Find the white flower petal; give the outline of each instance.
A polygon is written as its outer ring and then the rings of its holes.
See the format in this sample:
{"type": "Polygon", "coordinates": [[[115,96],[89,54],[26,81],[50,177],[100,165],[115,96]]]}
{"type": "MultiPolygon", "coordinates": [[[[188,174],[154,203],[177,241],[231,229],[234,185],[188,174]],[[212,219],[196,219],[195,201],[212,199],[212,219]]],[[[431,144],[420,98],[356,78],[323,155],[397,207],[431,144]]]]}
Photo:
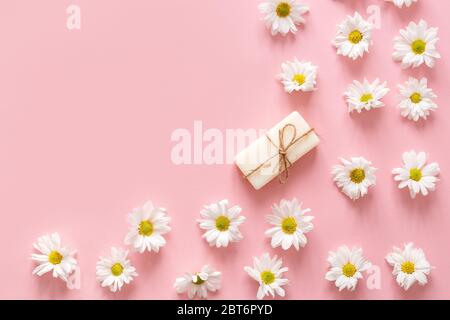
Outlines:
{"type": "Polygon", "coordinates": [[[277,258],[277,256],[271,257],[267,253],[262,255],[259,259],[256,257],[253,258],[254,267],[245,267],[244,269],[250,276],[252,278],[259,283],[259,287],[257,293],[257,298],[262,299],[266,296],[270,295],[274,296],[276,294],[282,297],[285,295],[285,291],[281,288],[288,283],[288,279],[282,278],[284,272],[288,271],[288,268],[282,267],[282,260],[277,258]],[[273,276],[273,281],[269,283],[265,283],[262,276],[262,272],[271,272],[273,276]]]}

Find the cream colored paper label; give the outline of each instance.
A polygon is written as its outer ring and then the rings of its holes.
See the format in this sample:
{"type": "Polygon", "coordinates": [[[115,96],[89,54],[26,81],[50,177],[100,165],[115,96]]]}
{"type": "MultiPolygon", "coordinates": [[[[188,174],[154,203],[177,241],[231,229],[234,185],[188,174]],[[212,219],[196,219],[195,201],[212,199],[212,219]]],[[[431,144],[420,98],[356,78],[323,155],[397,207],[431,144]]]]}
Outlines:
{"type": "MultiPolygon", "coordinates": [[[[295,126],[296,132],[296,137],[294,137],[295,131],[290,127],[286,127],[283,137],[283,142],[286,147],[292,140],[305,135],[302,139],[291,146],[287,151],[287,157],[293,165],[299,159],[318,145],[320,141],[315,132],[311,130],[310,134],[304,135],[312,129],[299,113],[295,111],[281,121],[268,131],[266,135],[262,136],[241,152],[235,158],[235,162],[243,174],[257,191],[279,175],[280,169],[279,141],[280,137],[280,130],[288,124],[295,126]]],[[[283,167],[281,171],[285,171],[283,167]]]]}

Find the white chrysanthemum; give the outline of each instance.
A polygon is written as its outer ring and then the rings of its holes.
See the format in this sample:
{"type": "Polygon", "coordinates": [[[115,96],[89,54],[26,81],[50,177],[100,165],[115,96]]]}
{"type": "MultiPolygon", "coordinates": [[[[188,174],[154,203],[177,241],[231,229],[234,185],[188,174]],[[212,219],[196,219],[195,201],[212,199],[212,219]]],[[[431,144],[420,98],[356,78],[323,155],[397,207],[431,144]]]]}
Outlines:
{"type": "Polygon", "coordinates": [[[428,67],[433,68],[435,64],[435,60],[441,57],[435,46],[439,39],[437,35],[438,31],[438,28],[428,28],[427,24],[423,19],[417,24],[411,21],[406,29],[400,29],[400,35],[394,39],[394,51],[393,56],[394,60],[402,62],[402,68],[406,68],[411,67],[415,68],[425,63],[428,67]]]}
{"type": "Polygon", "coordinates": [[[33,244],[34,248],[40,252],[40,254],[32,254],[32,260],[36,261],[39,265],[31,273],[41,276],[46,273],[51,271],[54,278],[58,277],[64,281],[67,281],[68,277],[74,270],[77,265],[77,262],[75,258],[76,250],[70,250],[69,248],[62,246],[59,234],[56,232],[50,235],[45,235],[38,238],[37,242],[33,244]]]}
{"type": "Polygon", "coordinates": [[[349,160],[340,157],[342,165],[335,165],[333,168],[332,173],[337,186],[341,189],[343,193],[353,200],[357,200],[361,197],[365,196],[368,192],[369,187],[375,186],[376,180],[375,172],[377,169],[373,167],[371,162],[361,157],[353,157],[349,160]]]}
{"type": "Polygon", "coordinates": [[[284,273],[288,271],[288,267],[282,267],[282,259],[278,259],[276,254],[272,259],[268,253],[264,253],[260,258],[254,257],[253,260],[253,268],[247,266],[243,268],[251,277],[259,283],[259,288],[257,294],[257,299],[262,299],[270,294],[273,298],[276,292],[281,297],[285,297],[285,290],[281,287],[289,283],[288,279],[282,278],[284,273]]]}
{"type": "Polygon", "coordinates": [[[361,83],[355,80],[348,88],[344,94],[348,105],[348,110],[351,114],[355,109],[359,114],[364,110],[369,110],[382,107],[385,105],[381,100],[390,90],[387,86],[387,82],[380,84],[380,80],[377,78],[372,84],[366,79],[361,83]]]}
{"type": "Polygon", "coordinates": [[[152,202],[149,201],[142,207],[134,209],[129,215],[130,228],[125,238],[125,244],[130,245],[139,252],[142,253],[146,250],[150,251],[159,252],[159,249],[165,245],[166,241],[163,235],[169,232],[171,229],[168,225],[170,218],[166,214],[166,210],[163,208],[158,208],[153,206],[152,202]]]}
{"type": "Polygon", "coordinates": [[[386,258],[387,262],[394,268],[392,274],[396,277],[396,281],[399,286],[407,290],[416,282],[423,286],[427,283],[427,277],[433,268],[427,260],[422,249],[418,248],[414,248],[413,243],[403,245],[405,246],[403,250],[397,247],[393,247],[393,251],[386,258]]]}
{"type": "Polygon", "coordinates": [[[416,153],[415,151],[411,151],[403,153],[403,167],[395,169],[391,172],[395,175],[394,180],[400,182],[398,187],[401,189],[408,187],[412,198],[414,199],[416,195],[420,193],[424,196],[428,195],[429,191],[435,191],[435,183],[440,180],[436,177],[440,174],[440,169],[438,163],[433,163],[426,165],[427,157],[425,152],[416,153]]]}
{"type": "Polygon", "coordinates": [[[439,107],[432,101],[437,98],[432,89],[428,88],[427,79],[423,78],[419,80],[414,78],[410,78],[404,85],[405,86],[399,85],[401,100],[399,107],[401,110],[401,115],[411,120],[417,121],[421,118],[426,120],[430,113],[430,112],[435,110],[439,107]]]}
{"type": "Polygon", "coordinates": [[[337,27],[337,33],[333,42],[333,44],[337,49],[337,54],[349,57],[355,60],[359,57],[363,57],[364,53],[369,51],[369,47],[372,43],[371,38],[371,33],[373,28],[372,24],[363,19],[359,13],[355,12],[353,17],[349,16],[340,24],[337,27]]]}
{"type": "Polygon", "coordinates": [[[313,229],[313,225],[311,222],[314,217],[305,214],[311,211],[309,208],[303,210],[301,205],[295,197],[292,201],[281,200],[279,205],[275,204],[273,205],[272,210],[273,214],[268,216],[268,221],[275,226],[265,232],[266,236],[271,237],[271,244],[273,248],[281,246],[285,251],[293,245],[297,251],[300,247],[304,247],[307,243],[307,239],[305,235],[313,229]]]}
{"type": "Polygon", "coordinates": [[[200,213],[203,219],[198,219],[197,221],[201,229],[208,230],[202,235],[211,246],[222,247],[227,247],[230,242],[239,242],[243,237],[238,227],[245,221],[245,217],[239,214],[242,209],[238,206],[229,207],[228,200],[224,199],[219,202],[207,205],[202,209],[200,213]]]}
{"type": "Polygon", "coordinates": [[[403,6],[410,7],[413,3],[419,1],[417,0],[388,0],[394,3],[393,4],[399,8],[402,8],[403,6]]]}
{"type": "Polygon", "coordinates": [[[356,287],[358,280],[363,278],[362,273],[366,271],[371,267],[371,263],[364,258],[362,248],[354,248],[351,250],[346,246],[340,246],[336,252],[329,251],[328,261],[330,265],[330,269],[326,274],[325,279],[329,281],[335,282],[336,287],[341,291],[345,289],[353,291],[356,287]]]}
{"type": "Polygon", "coordinates": [[[108,287],[113,292],[120,291],[124,284],[128,284],[132,281],[134,277],[138,276],[135,268],[131,264],[130,260],[127,258],[128,254],[128,250],[124,250],[120,248],[116,248],[112,247],[110,256],[105,258],[104,257],[100,257],[97,263],[96,268],[96,273],[97,279],[101,284],[102,287],[108,287]]]}
{"type": "Polygon", "coordinates": [[[199,298],[206,299],[208,295],[208,291],[214,292],[220,289],[221,283],[221,272],[215,271],[210,266],[206,265],[202,267],[201,271],[197,273],[193,273],[187,272],[182,277],[178,277],[175,282],[174,286],[178,294],[182,293],[187,292],[189,299],[193,299],[197,295],[199,298]]]}
{"type": "Polygon", "coordinates": [[[289,32],[296,33],[297,29],[296,25],[303,23],[304,25],[305,19],[301,16],[309,11],[309,7],[303,4],[298,0],[267,0],[261,3],[258,6],[260,12],[264,15],[263,19],[271,30],[272,35],[276,35],[278,33],[285,35],[289,32]]]}
{"type": "Polygon", "coordinates": [[[291,93],[294,91],[301,91],[306,92],[315,90],[316,85],[317,67],[310,62],[306,62],[300,61],[296,58],[292,61],[288,61],[282,64],[282,72],[279,76],[286,92],[291,93]]]}

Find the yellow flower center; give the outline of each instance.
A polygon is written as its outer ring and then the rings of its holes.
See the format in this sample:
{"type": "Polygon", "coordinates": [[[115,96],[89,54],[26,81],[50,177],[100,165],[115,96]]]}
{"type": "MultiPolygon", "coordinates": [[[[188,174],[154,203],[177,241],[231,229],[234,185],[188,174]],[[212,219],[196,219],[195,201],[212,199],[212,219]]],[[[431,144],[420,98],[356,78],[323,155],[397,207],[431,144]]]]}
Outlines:
{"type": "Polygon", "coordinates": [[[305,83],[306,79],[305,75],[301,74],[295,74],[292,79],[292,81],[296,82],[297,84],[301,86],[302,85],[305,83]]]}
{"type": "Polygon", "coordinates": [[[405,274],[410,274],[414,273],[415,269],[415,264],[409,261],[405,261],[407,262],[402,263],[401,268],[402,272],[407,273],[405,274]]]}
{"type": "Polygon", "coordinates": [[[262,271],[260,275],[261,279],[264,284],[268,285],[272,284],[275,280],[275,274],[271,271],[262,271]]]}
{"type": "Polygon", "coordinates": [[[202,279],[201,279],[199,275],[197,273],[196,276],[196,280],[191,282],[196,285],[200,285],[204,283],[206,281],[202,279]]]}
{"type": "Polygon", "coordinates": [[[226,231],[228,230],[230,226],[230,222],[229,218],[223,215],[222,215],[218,217],[217,217],[215,221],[216,228],[220,231],[226,231]]]}
{"type": "Polygon", "coordinates": [[[412,168],[411,170],[410,168],[410,179],[415,181],[417,182],[421,180],[422,176],[422,171],[420,169],[416,168],[412,168]]]}
{"type": "Polygon", "coordinates": [[[419,39],[412,42],[411,47],[412,50],[415,54],[420,55],[424,53],[426,49],[426,42],[420,39],[419,39]]]}
{"type": "Polygon", "coordinates": [[[365,93],[367,94],[363,94],[360,99],[361,102],[366,103],[372,100],[373,100],[373,95],[370,93],[365,93]]]}
{"type": "Polygon", "coordinates": [[[111,269],[111,273],[115,276],[120,276],[123,272],[124,268],[123,268],[122,264],[118,263],[116,263],[112,265],[111,269]]]}
{"type": "Polygon", "coordinates": [[[278,17],[283,18],[287,17],[290,13],[291,11],[291,7],[288,3],[284,2],[280,2],[276,8],[276,13],[278,17]]]}
{"type": "Polygon", "coordinates": [[[139,234],[145,236],[151,236],[154,230],[153,224],[148,220],[145,220],[140,222],[138,230],[139,230],[139,234]]]}
{"type": "Polygon", "coordinates": [[[350,173],[350,178],[353,183],[360,184],[365,178],[365,173],[363,169],[361,168],[354,168],[350,173]]]}
{"type": "Polygon", "coordinates": [[[420,93],[416,92],[414,93],[410,96],[411,103],[412,102],[416,104],[421,102],[422,101],[422,97],[420,93]]]}
{"type": "Polygon", "coordinates": [[[54,250],[55,251],[51,251],[48,256],[48,261],[54,265],[60,264],[63,258],[63,257],[59,252],[54,250]]]}
{"type": "Polygon", "coordinates": [[[349,34],[348,39],[349,41],[354,44],[358,44],[363,38],[363,37],[362,33],[358,30],[354,30],[349,34]]]}
{"type": "Polygon", "coordinates": [[[297,222],[295,218],[293,217],[286,217],[282,222],[282,223],[281,227],[284,233],[289,234],[293,234],[297,229],[297,222]]]}
{"type": "Polygon", "coordinates": [[[357,270],[355,265],[351,263],[347,263],[342,267],[342,271],[343,275],[344,275],[349,278],[353,277],[357,270]]]}

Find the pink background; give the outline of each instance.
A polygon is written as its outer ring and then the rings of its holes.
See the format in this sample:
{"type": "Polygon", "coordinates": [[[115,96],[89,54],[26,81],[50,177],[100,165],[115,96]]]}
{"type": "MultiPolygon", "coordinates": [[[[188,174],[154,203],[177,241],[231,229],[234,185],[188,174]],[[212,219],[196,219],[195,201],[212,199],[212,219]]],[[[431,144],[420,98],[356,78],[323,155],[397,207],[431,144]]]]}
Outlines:
{"type": "Polygon", "coordinates": [[[38,1],[10,0],[0,3],[0,210],[2,217],[0,228],[1,275],[0,298],[169,299],[178,297],[172,287],[176,277],[186,271],[195,271],[207,262],[223,272],[223,288],[210,298],[256,298],[257,284],[244,273],[243,266],[251,264],[252,256],[267,252],[279,254],[289,268],[287,298],[292,299],[436,299],[450,298],[450,258],[447,251],[450,240],[449,190],[450,154],[448,150],[450,119],[448,84],[450,23],[443,11],[450,9],[450,1],[422,0],[409,9],[399,9],[381,0],[308,0],[311,10],[297,36],[272,37],[260,19],[256,0],[200,0],[192,1],[46,0],[38,1]],[[202,120],[205,128],[268,128],[294,110],[298,110],[323,138],[319,148],[296,164],[287,185],[272,183],[258,193],[245,182],[234,165],[174,166],[170,159],[172,131],[178,128],[192,129],[194,120],[202,120]],[[115,296],[95,282],[95,266],[98,256],[106,254],[111,246],[121,246],[127,229],[126,214],[149,199],[167,209],[173,220],[167,246],[158,254],[133,254],[131,258],[139,273],[138,279],[115,296]],[[297,196],[315,214],[315,229],[308,236],[309,244],[301,252],[272,249],[263,232],[269,227],[265,219],[273,202],[297,196]],[[80,290],[68,290],[62,281],[32,276],[31,245],[40,235],[58,230],[66,244],[77,249],[82,279],[80,290]],[[381,267],[381,290],[370,290],[361,281],[355,293],[339,293],[333,284],[324,280],[327,252],[342,244],[362,246],[367,258],[381,267]],[[443,57],[434,69],[403,70],[391,59],[392,40],[409,21],[422,18],[440,28],[438,49],[443,57]],[[355,62],[337,56],[330,43],[335,34],[337,24],[356,9],[366,17],[365,9],[372,4],[380,5],[382,28],[373,33],[374,44],[368,56],[355,62]],[[242,207],[247,220],[242,227],[244,241],[219,250],[209,247],[195,222],[203,205],[225,198],[242,207]],[[401,152],[413,149],[427,151],[432,161],[441,164],[442,174],[436,191],[426,198],[410,199],[406,190],[398,191],[390,171],[401,164],[401,152]],[[407,292],[397,286],[384,259],[393,245],[399,245],[411,240],[424,249],[430,262],[436,267],[426,287],[415,287],[407,292]],[[365,156],[378,168],[377,184],[364,199],[353,203],[336,189],[329,172],[339,156],[365,156]],[[426,122],[414,123],[403,119],[396,107],[397,85],[407,80],[408,76],[426,76],[437,94],[440,107],[426,122]],[[387,81],[392,91],[385,99],[387,108],[349,116],[341,94],[353,79],[362,80],[365,75],[370,81],[378,77],[387,81]],[[296,56],[319,65],[318,92],[287,95],[275,77],[282,62],[296,56]],[[66,30],[66,9],[69,4],[79,4],[82,11],[81,31],[66,30]]]}

